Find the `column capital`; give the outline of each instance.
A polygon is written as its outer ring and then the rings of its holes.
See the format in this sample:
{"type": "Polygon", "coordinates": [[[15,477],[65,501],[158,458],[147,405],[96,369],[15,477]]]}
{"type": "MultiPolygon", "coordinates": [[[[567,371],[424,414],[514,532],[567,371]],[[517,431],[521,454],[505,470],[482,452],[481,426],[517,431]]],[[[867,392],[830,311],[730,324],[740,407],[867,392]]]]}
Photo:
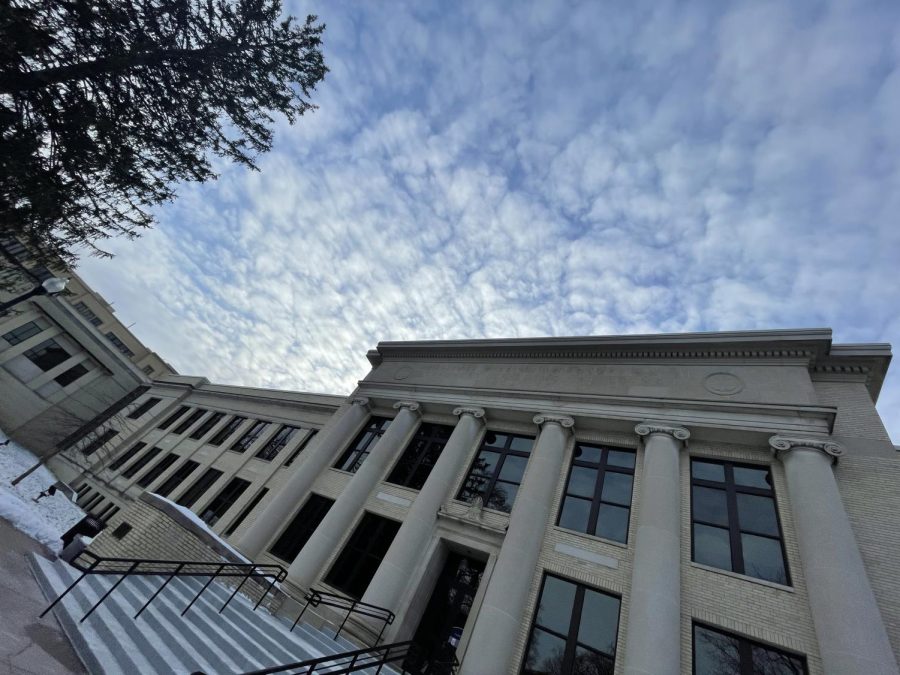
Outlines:
{"type": "Polygon", "coordinates": [[[541,427],[547,423],[555,423],[566,429],[571,429],[574,425],[574,419],[569,416],[550,413],[538,413],[533,418],[533,423],[541,427]]]}
{"type": "Polygon", "coordinates": [[[789,452],[797,448],[804,448],[816,450],[822,453],[831,459],[832,464],[836,464],[838,458],[844,454],[844,448],[839,444],[826,438],[799,438],[787,437],[779,435],[773,435],[769,440],[769,444],[776,458],[783,459],[783,454],[789,452]]]}
{"type": "Polygon", "coordinates": [[[479,407],[458,407],[453,410],[453,415],[457,416],[470,415],[476,419],[486,422],[486,414],[484,409],[479,407]]]}
{"type": "Polygon", "coordinates": [[[366,397],[354,397],[349,400],[351,405],[357,405],[361,407],[367,411],[370,411],[370,399],[366,397]]]}
{"type": "Polygon", "coordinates": [[[690,431],[685,427],[656,422],[646,421],[635,426],[634,431],[640,436],[645,436],[657,433],[669,435],[680,441],[686,441],[690,436],[690,431]]]}
{"type": "Polygon", "coordinates": [[[406,409],[417,416],[421,415],[423,411],[422,412],[421,406],[418,402],[412,401],[399,401],[393,404],[393,408],[396,410],[406,409]]]}

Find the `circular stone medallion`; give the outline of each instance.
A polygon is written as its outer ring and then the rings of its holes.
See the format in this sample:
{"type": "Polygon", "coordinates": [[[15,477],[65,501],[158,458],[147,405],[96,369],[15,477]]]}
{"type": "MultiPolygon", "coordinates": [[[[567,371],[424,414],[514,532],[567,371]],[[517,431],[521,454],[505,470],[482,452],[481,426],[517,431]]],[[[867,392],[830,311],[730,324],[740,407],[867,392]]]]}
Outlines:
{"type": "Polygon", "coordinates": [[[408,378],[412,373],[412,369],[408,366],[402,366],[395,372],[393,376],[395,380],[403,380],[408,378]]]}
{"type": "Polygon", "coordinates": [[[725,372],[719,372],[708,375],[704,380],[704,386],[706,390],[714,394],[722,396],[727,396],[736,394],[740,392],[744,389],[744,383],[739,377],[733,374],[725,372]]]}

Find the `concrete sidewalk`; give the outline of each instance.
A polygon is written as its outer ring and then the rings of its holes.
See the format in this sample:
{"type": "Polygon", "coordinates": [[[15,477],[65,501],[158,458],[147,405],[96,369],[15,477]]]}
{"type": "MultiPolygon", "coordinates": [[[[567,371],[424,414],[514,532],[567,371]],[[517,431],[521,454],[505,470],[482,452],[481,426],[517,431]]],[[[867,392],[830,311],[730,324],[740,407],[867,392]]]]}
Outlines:
{"type": "Polygon", "coordinates": [[[32,575],[25,557],[25,553],[34,552],[52,558],[52,554],[40,544],[14,528],[5,520],[0,517],[0,675],[17,674],[53,675],[86,672],[51,612],[41,620],[38,616],[48,604],[32,575]]]}

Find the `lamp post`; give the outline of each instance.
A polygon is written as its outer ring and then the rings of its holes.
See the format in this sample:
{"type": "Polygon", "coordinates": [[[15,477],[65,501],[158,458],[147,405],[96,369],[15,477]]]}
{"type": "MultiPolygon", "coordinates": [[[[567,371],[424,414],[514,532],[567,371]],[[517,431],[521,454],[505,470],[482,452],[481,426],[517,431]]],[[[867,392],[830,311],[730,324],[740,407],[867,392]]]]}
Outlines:
{"type": "Polygon", "coordinates": [[[63,291],[68,283],[68,279],[64,279],[56,277],[50,277],[31,290],[9,301],[0,304],[0,313],[4,312],[11,307],[27,299],[35,296],[44,294],[52,296],[57,295],[63,291]]]}

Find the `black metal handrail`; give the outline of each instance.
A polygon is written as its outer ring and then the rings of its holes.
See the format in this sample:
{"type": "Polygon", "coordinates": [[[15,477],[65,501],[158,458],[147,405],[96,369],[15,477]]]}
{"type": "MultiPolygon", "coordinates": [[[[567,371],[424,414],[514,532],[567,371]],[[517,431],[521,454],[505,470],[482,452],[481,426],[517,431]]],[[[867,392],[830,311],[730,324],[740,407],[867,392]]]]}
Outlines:
{"type": "MultiPolygon", "coordinates": [[[[333,655],[320,657],[303,661],[279,665],[263,669],[245,672],[240,675],[266,675],[288,671],[297,671],[297,675],[312,675],[317,672],[326,673],[330,675],[344,675],[363,670],[377,667],[374,674],[378,675],[384,665],[404,661],[419,648],[411,641],[407,641],[361,649],[333,655]]],[[[192,673],[192,675],[205,675],[202,673],[192,673]]]]}
{"type": "Polygon", "coordinates": [[[317,607],[321,605],[348,610],[335,635],[335,640],[339,636],[351,614],[358,614],[383,621],[382,627],[376,639],[374,647],[378,645],[387,626],[393,623],[395,616],[393,612],[384,608],[340,595],[312,589],[308,591],[304,597],[306,604],[291,626],[291,632],[295,628],[310,605],[317,607]]]}
{"type": "Polygon", "coordinates": [[[269,580],[269,584],[252,609],[256,610],[277,582],[285,581],[287,571],[279,565],[271,564],[239,563],[216,561],[192,561],[102,557],[84,550],[71,564],[82,574],[40,614],[41,618],[54,607],[88,575],[121,575],[119,579],[108,589],[80,620],[82,622],[95,611],[114,590],[129,576],[162,576],[167,577],[132,618],[137,619],[149,605],[175,577],[210,577],[181,613],[181,617],[189,610],[216,578],[238,577],[242,579],[219,611],[220,615],[248,580],[269,580]],[[87,563],[80,561],[82,557],[87,559],[87,563]]]}

